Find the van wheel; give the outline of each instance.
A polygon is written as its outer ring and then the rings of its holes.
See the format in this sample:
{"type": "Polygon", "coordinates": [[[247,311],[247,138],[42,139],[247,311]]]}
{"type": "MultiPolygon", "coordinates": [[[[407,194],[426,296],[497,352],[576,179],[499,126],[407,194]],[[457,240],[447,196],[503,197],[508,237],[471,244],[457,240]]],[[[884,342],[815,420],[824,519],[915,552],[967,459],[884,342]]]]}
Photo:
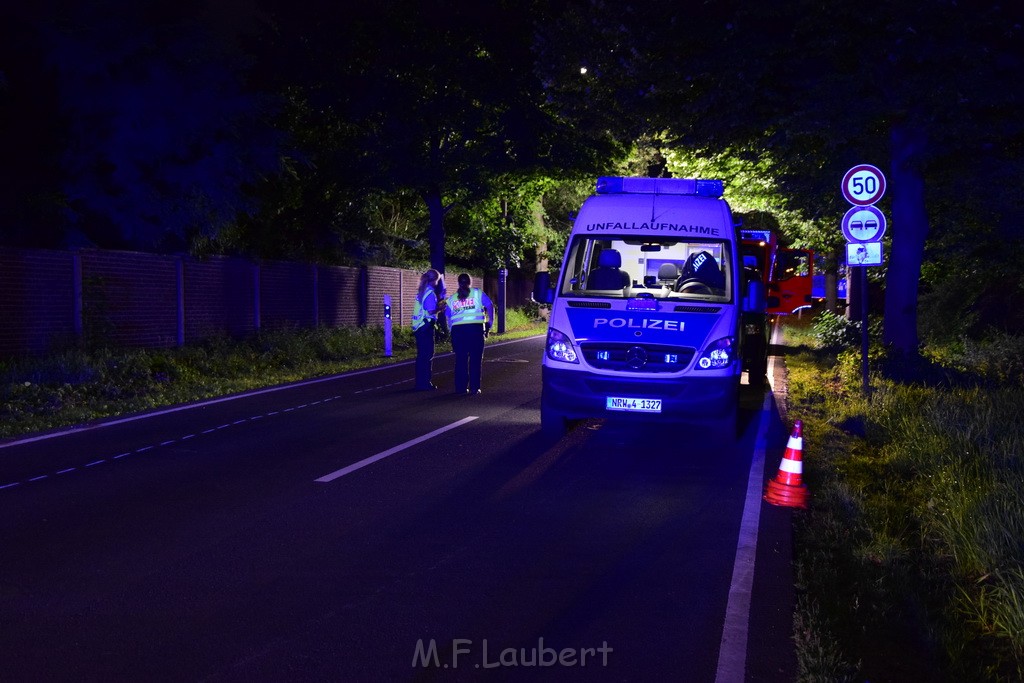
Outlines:
{"type": "Polygon", "coordinates": [[[748,370],[748,383],[752,386],[761,388],[766,384],[767,364],[767,359],[760,356],[752,362],[748,370]]]}
{"type": "Polygon", "coordinates": [[[759,387],[763,387],[766,381],[767,367],[767,344],[762,338],[758,338],[750,343],[750,357],[748,371],[748,383],[752,386],[759,387]]]}
{"type": "Polygon", "coordinates": [[[563,415],[543,406],[541,409],[541,431],[544,436],[554,440],[561,439],[565,434],[567,430],[567,419],[563,415]]]}

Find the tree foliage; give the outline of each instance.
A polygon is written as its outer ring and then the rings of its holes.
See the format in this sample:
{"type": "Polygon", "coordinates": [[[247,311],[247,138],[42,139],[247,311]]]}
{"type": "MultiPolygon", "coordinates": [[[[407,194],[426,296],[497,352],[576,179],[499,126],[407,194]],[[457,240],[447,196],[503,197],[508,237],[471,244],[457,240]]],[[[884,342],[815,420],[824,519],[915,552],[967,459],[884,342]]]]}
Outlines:
{"type": "Polygon", "coordinates": [[[85,241],[144,248],[183,244],[194,234],[212,234],[255,206],[244,193],[246,185],[277,169],[277,133],[263,125],[261,97],[244,90],[241,78],[242,60],[229,43],[214,33],[208,15],[193,15],[187,6],[145,5],[116,1],[97,6],[67,8],[60,21],[46,26],[41,32],[57,75],[61,110],[68,122],[66,144],[61,157],[62,187],[71,223],[85,241]]]}
{"type": "Polygon", "coordinates": [[[1021,25],[1006,6],[947,0],[867,8],[851,0],[689,3],[655,0],[639,5],[588,0],[429,3],[395,0],[359,5],[257,0],[230,6],[206,0],[150,5],[117,0],[83,5],[55,0],[21,12],[0,28],[0,113],[12,180],[0,193],[0,206],[28,229],[6,232],[13,243],[179,248],[192,238],[194,249],[338,262],[444,264],[447,257],[466,267],[514,266],[535,250],[557,258],[574,211],[600,174],[719,176],[737,213],[766,225],[775,222],[792,243],[831,253],[841,244],[838,222],[847,208],[837,185],[845,169],[870,161],[886,170],[891,186],[880,207],[891,217],[887,335],[903,349],[915,347],[916,286],[939,302],[957,281],[973,276],[979,306],[1019,273],[1024,194],[1019,182],[1022,152],[1021,89],[1013,87],[1021,68],[1021,25]]]}

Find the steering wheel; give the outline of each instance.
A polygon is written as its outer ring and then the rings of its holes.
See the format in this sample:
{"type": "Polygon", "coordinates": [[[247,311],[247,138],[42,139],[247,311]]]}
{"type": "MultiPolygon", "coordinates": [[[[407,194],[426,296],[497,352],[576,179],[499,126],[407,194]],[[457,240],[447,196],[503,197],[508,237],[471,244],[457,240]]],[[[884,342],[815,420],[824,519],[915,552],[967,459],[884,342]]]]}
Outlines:
{"type": "Polygon", "coordinates": [[[675,291],[680,292],[700,294],[713,294],[711,287],[699,279],[690,277],[692,278],[681,279],[675,286],[675,291]]]}

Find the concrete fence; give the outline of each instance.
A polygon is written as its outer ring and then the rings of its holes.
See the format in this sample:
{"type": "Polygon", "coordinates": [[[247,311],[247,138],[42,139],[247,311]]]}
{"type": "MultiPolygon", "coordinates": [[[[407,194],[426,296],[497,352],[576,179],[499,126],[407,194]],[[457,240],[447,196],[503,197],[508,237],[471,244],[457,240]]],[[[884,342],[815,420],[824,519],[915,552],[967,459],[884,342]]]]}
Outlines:
{"type": "MultiPolygon", "coordinates": [[[[241,337],[266,329],[383,325],[383,295],[390,295],[394,325],[408,326],[420,272],[388,267],[346,267],[275,261],[253,262],[244,258],[220,257],[197,259],[191,257],[93,249],[70,251],[0,248],[0,356],[39,354],[89,341],[125,347],[170,347],[222,335],[241,337]]],[[[506,306],[517,307],[529,300],[529,287],[522,279],[509,279],[506,289],[506,306]]],[[[496,303],[497,279],[474,276],[474,286],[482,286],[496,303]]],[[[454,290],[454,273],[449,273],[448,291],[454,290]]]]}

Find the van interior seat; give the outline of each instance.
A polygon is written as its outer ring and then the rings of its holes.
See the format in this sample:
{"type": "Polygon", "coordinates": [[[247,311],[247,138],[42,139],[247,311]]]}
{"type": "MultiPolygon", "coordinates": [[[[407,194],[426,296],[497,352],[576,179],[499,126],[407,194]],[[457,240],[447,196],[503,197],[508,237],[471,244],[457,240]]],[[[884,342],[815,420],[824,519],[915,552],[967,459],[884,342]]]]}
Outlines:
{"type": "Polygon", "coordinates": [[[591,272],[587,280],[587,289],[611,290],[622,289],[631,286],[631,280],[627,272],[621,270],[621,255],[619,251],[614,249],[604,249],[598,256],[598,267],[591,272]]]}
{"type": "Polygon", "coordinates": [[[661,264],[659,268],[657,277],[659,283],[672,285],[675,282],[679,275],[679,270],[676,264],[670,262],[661,264]]]}

